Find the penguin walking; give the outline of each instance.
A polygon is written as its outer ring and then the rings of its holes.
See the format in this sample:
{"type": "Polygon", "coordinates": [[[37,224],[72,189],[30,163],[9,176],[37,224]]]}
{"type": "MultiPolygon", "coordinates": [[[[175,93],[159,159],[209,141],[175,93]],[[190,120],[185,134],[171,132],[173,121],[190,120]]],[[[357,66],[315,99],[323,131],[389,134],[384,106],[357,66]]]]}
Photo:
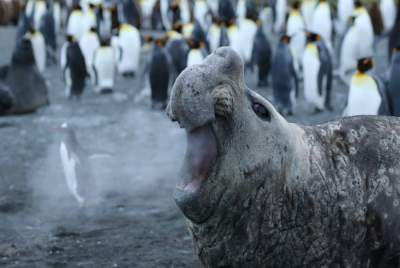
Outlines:
{"type": "MultiPolygon", "coordinates": [[[[312,27],[313,21],[313,17],[314,11],[317,5],[317,0],[302,0],[301,7],[301,11],[303,19],[304,17],[304,21],[306,28],[306,29],[310,29],[312,27]]],[[[346,1],[350,1],[348,0],[343,0],[346,1]]]]}
{"type": "Polygon", "coordinates": [[[305,99],[314,106],[316,112],[322,112],[325,107],[332,111],[330,104],[330,99],[332,83],[333,70],[330,53],[320,35],[314,33],[308,32],[306,33],[307,39],[307,44],[303,56],[302,64],[303,68],[304,90],[305,99]]]}
{"type": "Polygon", "coordinates": [[[75,131],[66,123],[64,123],[56,129],[60,134],[59,153],[66,183],[69,190],[78,203],[80,207],[84,207],[93,203],[96,195],[96,185],[91,173],[91,168],[88,154],[84,150],[79,143],[75,131]]]}
{"type": "Polygon", "coordinates": [[[101,46],[96,49],[93,56],[93,64],[92,69],[93,67],[94,83],[94,91],[97,93],[109,93],[114,90],[114,86],[116,70],[116,54],[114,49],[110,45],[108,40],[102,40],[101,46]]]}
{"type": "Polygon", "coordinates": [[[118,32],[118,36],[115,40],[113,45],[120,52],[119,56],[118,69],[119,73],[126,77],[133,77],[137,71],[139,66],[140,57],[141,39],[138,29],[133,26],[129,24],[120,24],[118,32]]]}
{"type": "Polygon", "coordinates": [[[312,31],[320,35],[331,53],[333,54],[333,47],[332,42],[333,38],[332,33],[333,35],[333,30],[332,15],[330,5],[327,0],[319,0],[319,2],[314,12],[313,16],[313,20],[311,28],[312,31]]]}
{"type": "Polygon", "coordinates": [[[273,95],[279,112],[284,116],[293,114],[293,107],[295,99],[299,95],[297,74],[296,73],[294,59],[290,47],[290,37],[286,35],[281,38],[281,39],[273,59],[272,78],[273,95]]]}
{"type": "Polygon", "coordinates": [[[391,60],[390,75],[388,85],[388,99],[390,106],[389,104],[391,111],[391,115],[396,116],[400,116],[400,75],[399,77],[400,71],[400,46],[397,46],[399,47],[393,49],[393,55],[391,60]]]}
{"type": "Polygon", "coordinates": [[[252,65],[258,67],[258,87],[268,87],[268,77],[270,70],[272,53],[270,43],[265,34],[263,30],[262,22],[259,22],[258,28],[255,36],[254,41],[252,56],[252,65]]]}
{"type": "Polygon", "coordinates": [[[65,55],[61,57],[63,57],[65,61],[65,65],[63,71],[64,76],[64,80],[66,84],[66,96],[69,98],[75,97],[79,99],[83,92],[84,91],[87,74],[85,59],[79,45],[75,40],[73,36],[67,36],[67,44],[65,48],[65,55]]]}
{"type": "Polygon", "coordinates": [[[152,109],[158,109],[163,110],[166,108],[166,104],[168,96],[168,92],[170,79],[169,63],[167,53],[164,48],[165,46],[165,39],[156,39],[154,43],[153,50],[152,58],[150,66],[149,78],[150,82],[151,91],[152,109]]]}
{"type": "Polygon", "coordinates": [[[389,105],[386,92],[384,85],[380,79],[368,73],[373,67],[373,62],[372,58],[368,57],[359,59],[357,65],[357,73],[353,75],[350,85],[346,108],[343,113],[343,116],[370,115],[390,115],[389,105]]]}
{"type": "Polygon", "coordinates": [[[28,35],[27,35],[30,40],[31,41],[35,59],[37,66],[39,71],[42,72],[45,70],[46,64],[46,47],[45,40],[41,32],[32,27],[32,28],[29,29],[28,35]]]}
{"type": "Polygon", "coordinates": [[[82,35],[81,39],[79,41],[79,45],[83,54],[84,58],[85,58],[86,68],[92,80],[93,83],[94,81],[94,77],[93,68],[92,68],[94,52],[100,47],[100,43],[98,35],[96,30],[93,26],[91,29],[82,35]]]}
{"type": "Polygon", "coordinates": [[[295,66],[296,71],[299,72],[301,64],[304,48],[305,48],[306,38],[304,30],[305,28],[305,24],[300,11],[300,3],[295,1],[292,5],[287,21],[286,29],[286,33],[290,38],[290,47],[293,54],[293,58],[295,66]]]}
{"type": "Polygon", "coordinates": [[[83,14],[82,9],[80,5],[74,5],[68,19],[66,33],[67,31],[67,35],[75,36],[73,37],[77,40],[79,40],[80,39],[83,33],[84,28],[82,24],[83,24],[83,14]]]}

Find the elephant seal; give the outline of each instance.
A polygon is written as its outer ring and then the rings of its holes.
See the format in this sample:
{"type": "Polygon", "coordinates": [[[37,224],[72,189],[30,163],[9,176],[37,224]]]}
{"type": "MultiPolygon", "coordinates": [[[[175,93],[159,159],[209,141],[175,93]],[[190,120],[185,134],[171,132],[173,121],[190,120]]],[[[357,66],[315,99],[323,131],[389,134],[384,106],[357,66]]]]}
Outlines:
{"type": "Polygon", "coordinates": [[[186,130],[187,138],[187,150],[174,198],[188,221],[188,226],[193,238],[196,252],[204,267],[394,267],[399,264],[400,238],[398,231],[400,227],[400,119],[392,117],[362,116],[345,118],[317,126],[302,126],[287,122],[269,102],[245,86],[243,65],[238,55],[228,47],[218,49],[201,64],[188,67],[176,80],[167,109],[168,116],[186,130]]]}
{"type": "Polygon", "coordinates": [[[15,100],[13,106],[7,113],[10,114],[18,114],[34,112],[39,108],[49,103],[48,98],[48,91],[46,82],[44,78],[37,68],[35,62],[31,41],[27,39],[23,39],[17,46],[13,54],[11,62],[7,69],[4,82],[8,87],[15,100]]]}

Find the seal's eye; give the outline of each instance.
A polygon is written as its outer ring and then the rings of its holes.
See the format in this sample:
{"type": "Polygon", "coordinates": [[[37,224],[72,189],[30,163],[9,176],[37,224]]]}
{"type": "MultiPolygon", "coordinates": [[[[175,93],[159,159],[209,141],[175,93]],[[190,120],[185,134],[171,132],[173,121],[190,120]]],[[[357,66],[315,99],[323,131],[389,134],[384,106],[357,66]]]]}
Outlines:
{"type": "Polygon", "coordinates": [[[271,119],[271,117],[270,113],[267,108],[262,105],[258,103],[253,103],[252,106],[252,108],[256,115],[260,118],[265,121],[270,121],[271,119]]]}

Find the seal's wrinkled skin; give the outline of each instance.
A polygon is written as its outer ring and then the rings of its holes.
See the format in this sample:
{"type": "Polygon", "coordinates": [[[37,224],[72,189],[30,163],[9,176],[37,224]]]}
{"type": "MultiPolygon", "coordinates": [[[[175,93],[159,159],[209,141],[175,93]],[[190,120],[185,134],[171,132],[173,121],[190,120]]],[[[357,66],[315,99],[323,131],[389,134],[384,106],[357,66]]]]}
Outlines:
{"type": "Polygon", "coordinates": [[[385,117],[353,117],[312,127],[305,127],[289,123],[279,115],[269,102],[245,87],[243,80],[243,64],[235,52],[228,48],[221,48],[206,58],[203,64],[187,68],[176,81],[167,110],[169,117],[186,130],[188,138],[188,148],[175,196],[176,201],[187,219],[195,244],[195,250],[205,267],[399,267],[400,245],[400,119],[385,117]]]}

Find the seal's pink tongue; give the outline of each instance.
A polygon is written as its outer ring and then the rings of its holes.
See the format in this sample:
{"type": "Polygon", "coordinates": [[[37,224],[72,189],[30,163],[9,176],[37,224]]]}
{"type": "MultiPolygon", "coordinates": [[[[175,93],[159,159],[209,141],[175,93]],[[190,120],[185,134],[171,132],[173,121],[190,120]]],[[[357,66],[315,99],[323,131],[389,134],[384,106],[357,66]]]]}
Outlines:
{"type": "Polygon", "coordinates": [[[187,133],[187,149],[181,173],[182,181],[178,183],[177,188],[187,192],[194,192],[199,188],[204,180],[208,177],[212,167],[216,161],[217,153],[217,145],[216,138],[213,132],[211,124],[207,124],[192,131],[187,133]]]}

